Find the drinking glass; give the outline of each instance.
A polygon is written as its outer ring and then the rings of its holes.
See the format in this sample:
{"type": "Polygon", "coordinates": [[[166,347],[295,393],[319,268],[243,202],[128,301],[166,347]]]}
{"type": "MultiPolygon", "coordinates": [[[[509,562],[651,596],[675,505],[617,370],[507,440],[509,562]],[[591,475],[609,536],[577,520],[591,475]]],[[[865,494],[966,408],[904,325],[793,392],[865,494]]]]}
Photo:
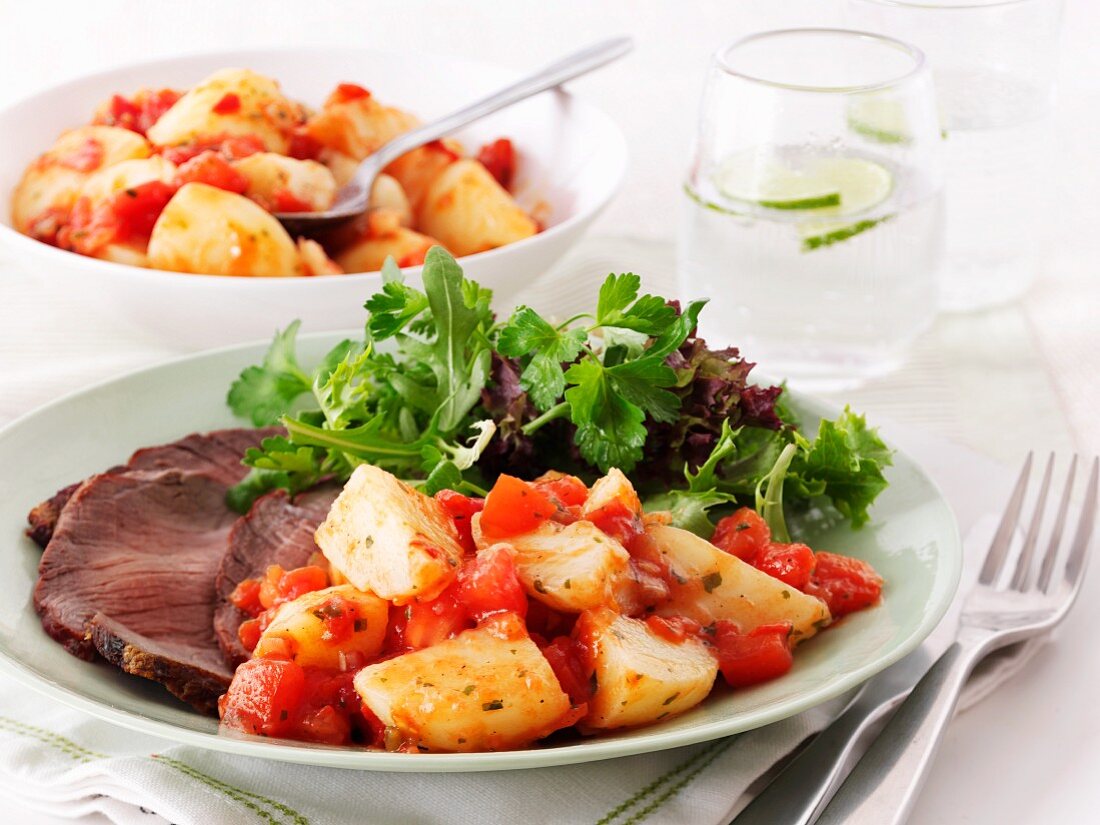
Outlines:
{"type": "Polygon", "coordinates": [[[738,344],[769,373],[800,387],[829,391],[852,386],[898,367],[914,339],[933,321],[943,248],[943,216],[938,152],[941,138],[931,80],[920,50],[890,37],[837,29],[798,29],[766,32],[740,39],[716,54],[704,92],[692,161],[683,188],[678,268],[682,296],[708,296],[712,303],[703,314],[701,334],[717,342],[738,344]]]}
{"type": "Polygon", "coordinates": [[[1051,107],[1063,0],[846,0],[846,20],[862,29],[903,36],[927,53],[940,107],[944,136],[947,230],[947,258],[941,292],[943,309],[965,311],[1007,302],[1021,296],[1036,278],[1046,239],[1050,197],[1051,107]]]}

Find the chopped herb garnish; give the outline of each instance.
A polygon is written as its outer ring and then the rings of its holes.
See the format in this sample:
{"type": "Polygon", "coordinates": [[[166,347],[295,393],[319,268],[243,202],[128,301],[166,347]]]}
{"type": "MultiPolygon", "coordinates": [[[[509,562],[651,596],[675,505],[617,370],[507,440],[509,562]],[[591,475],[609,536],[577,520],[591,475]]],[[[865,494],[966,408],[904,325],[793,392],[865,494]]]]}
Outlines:
{"type": "Polygon", "coordinates": [[[702,583],[705,591],[709,593],[722,584],[722,577],[720,572],[715,571],[702,577],[702,583]]]}
{"type": "Polygon", "coordinates": [[[503,700],[498,699],[482,704],[483,711],[493,711],[503,709],[504,705],[503,700]]]}

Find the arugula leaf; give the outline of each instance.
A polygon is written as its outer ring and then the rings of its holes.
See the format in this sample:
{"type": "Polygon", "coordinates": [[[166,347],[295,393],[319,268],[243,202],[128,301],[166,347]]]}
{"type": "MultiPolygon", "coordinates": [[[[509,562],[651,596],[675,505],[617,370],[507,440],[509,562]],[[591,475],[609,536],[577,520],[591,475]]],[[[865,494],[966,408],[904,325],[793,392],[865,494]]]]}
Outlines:
{"type": "Polygon", "coordinates": [[[296,354],[296,336],[301,321],[295,321],[284,330],[277,332],[271,345],[265,355],[261,366],[253,366],[246,368],[232,385],[227,396],[227,404],[236,416],[249,419],[256,426],[267,426],[277,422],[300,396],[310,391],[312,382],[299,365],[296,354]]]}
{"type": "Polygon", "coordinates": [[[558,330],[529,307],[519,307],[501,331],[497,343],[497,352],[510,357],[532,356],[521,374],[521,385],[538,409],[546,410],[555,405],[565,390],[566,383],[561,364],[573,361],[583,350],[587,334],[584,329],[558,330]]]}
{"type": "Polygon", "coordinates": [[[463,273],[454,258],[441,247],[435,246],[428,251],[422,273],[427,299],[436,325],[436,336],[432,346],[434,357],[431,366],[436,375],[441,401],[437,414],[439,429],[446,431],[456,430],[478,399],[488,378],[491,355],[490,348],[475,335],[479,327],[491,317],[486,292],[479,287],[463,287],[463,273]],[[474,300],[468,305],[467,296],[474,300]]]}

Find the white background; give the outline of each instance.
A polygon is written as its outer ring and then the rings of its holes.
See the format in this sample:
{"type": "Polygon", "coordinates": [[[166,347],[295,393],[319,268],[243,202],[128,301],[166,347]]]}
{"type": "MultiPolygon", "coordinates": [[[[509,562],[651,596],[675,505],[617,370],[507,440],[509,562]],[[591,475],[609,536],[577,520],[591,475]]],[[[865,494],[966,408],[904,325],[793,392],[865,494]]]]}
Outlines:
{"type": "MultiPolygon", "coordinates": [[[[622,193],[599,221],[596,232],[668,241],[675,235],[673,204],[687,156],[703,76],[711,53],[720,45],[753,29],[835,23],[837,6],[828,0],[706,0],[699,2],[556,0],[465,0],[461,2],[316,0],[245,2],[198,0],[171,3],[134,0],[0,0],[0,106],[57,81],[122,63],[194,51],[270,45],[335,45],[443,52],[522,68],[535,67],[587,42],[615,34],[633,34],[638,47],[631,57],[572,86],[609,113],[627,134],[633,163],[622,193]]],[[[943,319],[917,354],[920,370],[858,393],[855,403],[903,418],[913,409],[912,376],[928,381],[932,401],[908,419],[1013,463],[1026,446],[1069,445],[1098,449],[1100,429],[1094,422],[1100,359],[1095,331],[1100,324],[1100,230],[1100,117],[1100,7],[1088,0],[1068,0],[1062,57],[1058,202],[1054,251],[1038,288],[1019,306],[967,319],[943,319]]],[[[954,724],[913,823],[1073,823],[1098,821],[1100,803],[1100,717],[1100,660],[1083,617],[1020,678],[954,724]]],[[[0,328],[0,350],[13,344],[0,328]]],[[[36,821],[17,811],[13,821],[36,821]]]]}

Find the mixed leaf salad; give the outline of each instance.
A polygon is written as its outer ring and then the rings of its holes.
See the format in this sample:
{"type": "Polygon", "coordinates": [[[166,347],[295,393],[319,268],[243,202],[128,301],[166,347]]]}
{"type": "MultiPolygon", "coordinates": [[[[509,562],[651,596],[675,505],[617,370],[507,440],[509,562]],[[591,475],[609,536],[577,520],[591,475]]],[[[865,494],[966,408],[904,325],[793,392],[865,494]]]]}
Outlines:
{"type": "Polygon", "coordinates": [[[491,291],[464,277],[456,259],[437,246],[425,258],[422,290],[408,284],[391,258],[383,269],[383,287],[364,304],[369,313],[363,339],[341,341],[313,368],[301,364],[296,352],[297,321],[276,335],[263,363],[244,369],[227,396],[232,412],[259,426],[282,423],[287,435],[268,438],[244,457],[251,474],[229,493],[230,505],[244,513],[259,495],[279,487],[296,494],[329,477],[344,481],[360,463],[377,465],[433,494],[444,488],[481,496],[501,472],[532,478],[551,468],[590,480],[614,467],[633,474],[649,508],[670,510],[675,524],[709,538],[715,518],[741,504],[756,506],[779,541],[789,540],[784,511],[814,505],[833,508],[856,528],[868,520],[868,508],[887,485],[883,469],[891,463],[891,452],[863,417],[847,409],[833,421],[822,421],[814,438],[803,432],[780,387],[750,384],[752,366],[735,348],[711,349],[696,333],[697,320],[707,301],[686,304],[639,292],[641,278],[631,273],[607,276],[593,311],[558,321],[522,305],[504,321],[491,308],[491,291]]]}

